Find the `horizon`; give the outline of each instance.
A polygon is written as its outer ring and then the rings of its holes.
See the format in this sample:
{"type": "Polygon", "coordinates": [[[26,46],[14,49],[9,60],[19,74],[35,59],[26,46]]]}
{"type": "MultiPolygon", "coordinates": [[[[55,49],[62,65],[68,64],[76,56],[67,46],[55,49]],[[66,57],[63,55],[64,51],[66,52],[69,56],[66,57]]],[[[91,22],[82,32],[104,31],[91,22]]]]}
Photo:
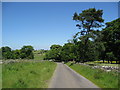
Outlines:
{"type": "Polygon", "coordinates": [[[72,17],[75,12],[79,13],[83,10],[91,8],[102,9],[103,11],[103,20],[104,18],[106,24],[106,22],[110,22],[118,18],[118,2],[15,2],[3,2],[2,6],[2,10],[3,22],[2,20],[3,25],[2,40],[2,46],[8,46],[12,48],[13,50],[18,49],[25,45],[29,45],[33,46],[35,50],[46,49],[44,50],[49,50],[49,47],[54,44],[57,44],[62,45],[65,43],[67,43],[67,40],[72,39],[73,35],[79,31],[79,29],[75,27],[76,23],[76,22],[72,20],[72,17]]]}

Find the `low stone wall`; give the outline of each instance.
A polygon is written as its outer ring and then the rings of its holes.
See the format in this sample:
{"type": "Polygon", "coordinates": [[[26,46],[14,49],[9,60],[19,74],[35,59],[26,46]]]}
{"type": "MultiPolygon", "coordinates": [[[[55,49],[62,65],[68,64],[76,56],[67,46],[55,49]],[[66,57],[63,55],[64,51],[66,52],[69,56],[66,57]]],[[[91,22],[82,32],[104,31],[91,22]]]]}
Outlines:
{"type": "Polygon", "coordinates": [[[119,67],[114,66],[116,67],[110,66],[94,66],[91,68],[98,68],[104,70],[108,72],[114,70],[115,71],[119,71],[119,67]]]}
{"type": "Polygon", "coordinates": [[[119,72],[120,72],[119,69],[119,67],[115,66],[101,66],[94,64],[90,64],[80,63],[78,64],[89,66],[93,68],[94,69],[99,68],[97,69],[101,69],[108,72],[110,71],[114,71],[112,70],[119,72]]]}
{"type": "Polygon", "coordinates": [[[7,63],[5,64],[10,63],[23,62],[41,62],[46,60],[30,60],[24,59],[20,59],[16,60],[18,59],[14,60],[10,59],[8,60],[0,60],[0,64],[2,64],[7,63]]]}

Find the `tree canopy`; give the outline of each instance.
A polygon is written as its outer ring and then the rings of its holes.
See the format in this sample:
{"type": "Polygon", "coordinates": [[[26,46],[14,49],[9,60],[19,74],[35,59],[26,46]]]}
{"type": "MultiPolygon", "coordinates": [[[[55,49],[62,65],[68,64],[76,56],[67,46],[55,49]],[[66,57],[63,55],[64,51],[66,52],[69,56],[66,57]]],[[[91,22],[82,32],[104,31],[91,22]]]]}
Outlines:
{"type": "MultiPolygon", "coordinates": [[[[72,40],[68,40],[68,43],[65,43],[63,46],[54,44],[55,45],[51,45],[50,50],[46,51],[42,50],[44,51],[38,52],[41,53],[46,52],[45,58],[43,59],[47,60],[54,59],[52,60],[58,61],[62,61],[66,62],[68,61],[83,62],[90,61],[103,60],[103,63],[106,59],[109,63],[112,63],[112,61],[116,61],[116,63],[120,63],[120,41],[120,18],[117,19],[110,22],[105,23],[105,27],[103,28],[104,19],[102,18],[103,12],[104,11],[99,9],[97,10],[94,8],[90,8],[85,10],[84,10],[80,13],[79,14],[75,12],[72,18],[74,20],[77,22],[76,27],[78,27],[80,31],[75,34],[72,40]]],[[[11,48],[7,46],[1,48],[0,51],[2,51],[2,58],[5,59],[33,59],[34,57],[33,50],[35,49],[31,46],[24,46],[19,50],[11,50],[11,48]]]]}
{"type": "Polygon", "coordinates": [[[32,46],[23,46],[20,50],[16,49],[17,50],[12,50],[10,47],[6,46],[1,48],[2,52],[2,59],[33,59],[34,57],[33,50],[34,50],[32,46]]]}
{"type": "Polygon", "coordinates": [[[103,26],[104,20],[102,17],[103,13],[103,10],[97,10],[94,8],[89,8],[91,9],[83,10],[81,14],[80,12],[79,14],[75,12],[73,16],[73,20],[78,21],[76,22],[80,24],[75,25],[80,29],[80,32],[78,32],[74,35],[73,39],[68,41],[68,43],[66,43],[62,46],[58,45],[53,45],[49,48],[51,49],[46,54],[47,59],[53,59],[57,60],[59,56],[59,60],[64,61],[70,61],[72,60],[76,62],[83,62],[90,61],[103,60],[103,63],[105,59],[106,60],[110,63],[111,62],[112,64],[112,61],[116,61],[116,63],[120,63],[120,59],[119,61],[120,55],[119,56],[120,50],[120,29],[120,18],[117,19],[110,22],[105,23],[106,27],[101,30],[99,29],[103,26]]]}

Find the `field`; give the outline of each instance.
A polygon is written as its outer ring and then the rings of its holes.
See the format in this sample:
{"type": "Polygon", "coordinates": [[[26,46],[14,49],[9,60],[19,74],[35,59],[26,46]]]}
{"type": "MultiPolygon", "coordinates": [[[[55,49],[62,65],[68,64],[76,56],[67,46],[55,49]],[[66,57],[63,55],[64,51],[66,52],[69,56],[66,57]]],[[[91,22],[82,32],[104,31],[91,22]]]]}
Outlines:
{"type": "MultiPolygon", "coordinates": [[[[111,64],[107,62],[109,61],[105,61],[103,64],[103,61],[95,61],[91,62],[84,62],[87,64],[93,64],[103,66],[111,66],[116,67],[114,66],[118,67],[119,64],[111,64]]],[[[115,63],[115,61],[112,62],[115,63]]]]}
{"type": "Polygon", "coordinates": [[[34,60],[43,60],[45,55],[45,53],[43,54],[34,54],[34,60]]]}
{"type": "Polygon", "coordinates": [[[118,88],[118,73],[116,72],[106,72],[102,70],[98,69],[93,69],[88,66],[76,64],[71,65],[71,62],[68,62],[67,65],[77,72],[85,77],[97,85],[102,88],[118,88]]]}
{"type": "Polygon", "coordinates": [[[52,76],[56,66],[56,63],[47,61],[44,61],[40,62],[24,62],[7,64],[3,64],[3,69],[2,73],[3,75],[3,79],[2,84],[3,82],[3,88],[47,88],[48,86],[49,81],[52,76]]]}
{"type": "Polygon", "coordinates": [[[38,53],[41,51],[36,51],[32,52],[34,53],[34,60],[43,60],[45,56],[45,53],[38,53]]]}

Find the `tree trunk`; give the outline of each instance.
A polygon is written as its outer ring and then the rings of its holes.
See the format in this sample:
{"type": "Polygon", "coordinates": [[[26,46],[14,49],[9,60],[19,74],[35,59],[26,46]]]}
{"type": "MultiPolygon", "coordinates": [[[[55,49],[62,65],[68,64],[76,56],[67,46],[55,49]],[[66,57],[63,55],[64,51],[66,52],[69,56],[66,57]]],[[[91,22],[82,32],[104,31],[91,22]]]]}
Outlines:
{"type": "Polygon", "coordinates": [[[112,65],[112,61],[111,59],[111,63],[112,65]]]}
{"type": "Polygon", "coordinates": [[[104,64],[104,60],[103,58],[103,62],[104,64]]]}

